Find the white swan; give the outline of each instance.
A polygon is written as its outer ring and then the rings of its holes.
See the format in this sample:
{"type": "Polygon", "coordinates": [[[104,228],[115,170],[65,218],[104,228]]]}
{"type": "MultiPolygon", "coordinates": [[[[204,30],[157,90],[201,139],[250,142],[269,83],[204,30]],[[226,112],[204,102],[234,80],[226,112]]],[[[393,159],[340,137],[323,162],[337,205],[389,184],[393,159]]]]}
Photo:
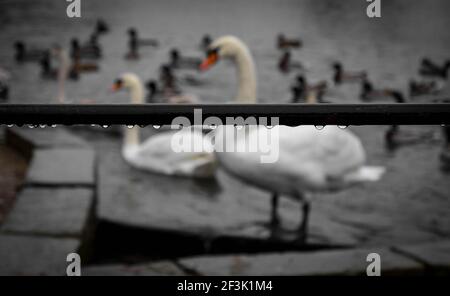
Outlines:
{"type": "MultiPolygon", "coordinates": [[[[261,136],[266,136],[270,133],[278,132],[279,138],[279,159],[273,163],[261,163],[262,151],[252,152],[216,152],[216,157],[219,163],[227,172],[244,181],[273,193],[272,202],[272,225],[277,226],[279,222],[277,211],[278,199],[279,194],[293,197],[302,202],[302,209],[303,215],[299,230],[300,239],[306,239],[308,218],[310,206],[305,193],[343,188],[351,184],[366,181],[374,181],[379,180],[385,169],[381,167],[371,167],[365,166],[365,152],[359,139],[352,133],[334,126],[328,126],[319,131],[313,126],[301,126],[295,127],[279,126],[269,129],[263,126],[249,126],[237,133],[237,139],[232,143],[223,135],[233,132],[234,126],[218,126],[214,143],[220,147],[236,145],[225,151],[235,150],[247,143],[256,143],[261,136]]],[[[214,41],[209,48],[207,57],[201,65],[201,69],[205,70],[222,58],[229,58],[236,63],[239,81],[239,90],[236,99],[238,103],[256,103],[256,85],[255,68],[250,52],[245,44],[234,36],[224,36],[214,41]]]]}
{"type": "MultiPolygon", "coordinates": [[[[144,142],[140,143],[139,131],[139,127],[134,127],[125,129],[124,143],[122,149],[123,158],[131,165],[136,168],[167,175],[200,178],[209,178],[214,176],[215,170],[215,160],[211,143],[209,139],[202,134],[202,132],[192,127],[174,131],[161,132],[151,137],[144,142]],[[188,142],[197,147],[203,147],[203,152],[175,152],[172,146],[172,142],[175,138],[184,143],[188,142]]],[[[122,88],[126,88],[130,91],[131,103],[138,104],[142,104],[144,99],[144,95],[142,83],[140,79],[137,75],[130,73],[125,73],[113,84],[113,90],[118,90],[122,88]]]]}

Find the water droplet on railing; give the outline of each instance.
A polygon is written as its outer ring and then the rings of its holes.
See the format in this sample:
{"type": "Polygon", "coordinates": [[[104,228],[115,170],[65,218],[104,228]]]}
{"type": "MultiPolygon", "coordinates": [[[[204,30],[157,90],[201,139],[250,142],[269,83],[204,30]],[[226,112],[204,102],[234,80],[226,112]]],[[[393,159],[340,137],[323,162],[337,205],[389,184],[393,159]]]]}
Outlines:
{"type": "Polygon", "coordinates": [[[109,125],[102,125],[102,127],[106,129],[107,127],[108,129],[109,125]]]}
{"type": "Polygon", "coordinates": [[[58,126],[56,124],[52,124],[51,127],[52,128],[56,128],[58,126]]]}
{"type": "Polygon", "coordinates": [[[343,129],[345,129],[349,126],[345,125],[338,125],[338,128],[343,129]]]}
{"type": "Polygon", "coordinates": [[[127,128],[130,129],[134,128],[134,125],[127,125],[127,128]]]}
{"type": "Polygon", "coordinates": [[[11,124],[8,124],[7,127],[9,128],[11,128],[15,125],[11,124]]]}
{"type": "Polygon", "coordinates": [[[30,124],[27,126],[31,129],[38,127],[37,126],[37,125],[30,124]]]}
{"type": "Polygon", "coordinates": [[[159,125],[153,125],[153,128],[156,129],[160,129],[161,126],[159,125]]]}
{"type": "Polygon", "coordinates": [[[323,125],[315,125],[315,128],[318,130],[322,130],[326,127],[323,125]]]}

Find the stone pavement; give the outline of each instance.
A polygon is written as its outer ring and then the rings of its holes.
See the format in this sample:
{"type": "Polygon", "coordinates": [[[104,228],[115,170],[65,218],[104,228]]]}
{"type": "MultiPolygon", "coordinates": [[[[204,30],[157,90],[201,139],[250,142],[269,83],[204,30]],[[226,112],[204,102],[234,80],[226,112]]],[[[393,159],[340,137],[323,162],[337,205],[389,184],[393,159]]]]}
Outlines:
{"type": "Polygon", "coordinates": [[[88,276],[107,275],[176,275],[180,274],[193,275],[224,276],[348,276],[352,275],[365,276],[367,268],[370,263],[366,261],[368,253],[378,253],[380,257],[381,276],[406,275],[421,275],[450,274],[450,241],[439,241],[420,245],[415,245],[400,247],[380,247],[300,252],[223,255],[218,256],[208,255],[180,259],[173,262],[164,261],[135,265],[118,265],[90,266],[82,270],[82,275],[88,276]]]}
{"type": "Polygon", "coordinates": [[[30,166],[25,180],[25,184],[18,194],[16,202],[0,230],[0,275],[64,275],[67,267],[66,257],[69,253],[78,252],[82,258],[88,258],[91,241],[94,233],[95,221],[96,163],[94,150],[89,147],[84,140],[72,134],[63,128],[43,129],[14,128],[8,130],[6,134],[6,142],[13,147],[31,159],[30,166]]]}

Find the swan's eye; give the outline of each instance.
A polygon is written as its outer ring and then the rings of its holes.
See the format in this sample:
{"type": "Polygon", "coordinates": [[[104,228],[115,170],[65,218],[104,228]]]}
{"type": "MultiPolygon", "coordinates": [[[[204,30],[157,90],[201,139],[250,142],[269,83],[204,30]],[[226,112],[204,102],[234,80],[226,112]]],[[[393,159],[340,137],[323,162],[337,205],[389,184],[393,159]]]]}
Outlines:
{"type": "Polygon", "coordinates": [[[111,88],[113,90],[111,91],[116,91],[122,88],[123,86],[123,80],[121,79],[117,79],[114,83],[111,88]]]}
{"type": "Polygon", "coordinates": [[[207,51],[206,54],[207,57],[211,56],[215,56],[213,55],[217,56],[219,52],[219,47],[214,47],[216,48],[212,48],[207,51]]]}

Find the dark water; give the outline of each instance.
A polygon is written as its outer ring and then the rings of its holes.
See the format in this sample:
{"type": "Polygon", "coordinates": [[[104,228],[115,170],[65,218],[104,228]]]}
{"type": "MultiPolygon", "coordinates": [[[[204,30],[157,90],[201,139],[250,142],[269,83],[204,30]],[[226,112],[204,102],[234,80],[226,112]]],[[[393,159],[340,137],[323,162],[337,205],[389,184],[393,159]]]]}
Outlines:
{"type": "MultiPolygon", "coordinates": [[[[333,0],[252,0],[248,1],[236,0],[151,1],[139,0],[118,1],[82,0],[82,19],[68,19],[65,13],[66,1],[50,1],[0,0],[0,66],[11,72],[11,103],[55,103],[56,83],[39,79],[39,68],[33,64],[16,65],[13,59],[12,42],[20,38],[42,48],[57,43],[67,46],[70,39],[76,36],[86,41],[98,17],[104,18],[110,25],[112,31],[100,39],[104,52],[100,72],[83,76],[80,81],[67,83],[67,97],[75,103],[87,100],[99,103],[128,102],[127,94],[111,94],[106,90],[120,73],[131,70],[145,79],[156,77],[159,65],[167,60],[167,53],[171,47],[177,47],[187,54],[201,56],[197,46],[202,36],[207,33],[215,37],[225,34],[237,35],[248,44],[254,56],[258,72],[260,102],[287,102],[290,96],[289,87],[295,74],[281,75],[276,68],[279,53],[275,48],[275,37],[279,32],[303,38],[306,47],[293,52],[294,58],[306,65],[309,80],[331,79],[330,64],[337,59],[352,69],[365,69],[377,85],[405,90],[408,81],[416,76],[419,59],[426,55],[439,62],[449,57],[450,2],[446,0],[415,1],[405,0],[382,1],[382,19],[368,19],[365,13],[366,1],[360,0],[337,1],[333,0]],[[126,29],[131,26],[137,27],[143,37],[158,38],[162,44],[159,48],[142,50],[142,59],[137,62],[123,60],[127,47],[126,29]]],[[[389,154],[384,149],[383,137],[386,126],[352,128],[361,138],[367,150],[370,164],[387,166],[388,172],[382,181],[336,194],[315,197],[312,224],[313,229],[327,229],[332,241],[336,231],[340,236],[362,244],[386,244],[434,240],[450,236],[450,193],[449,176],[439,171],[439,154],[442,142],[439,127],[405,127],[414,132],[432,132],[435,140],[400,149],[396,154],[389,154]]],[[[82,133],[100,152],[101,177],[115,194],[108,195],[103,214],[113,220],[146,227],[153,222],[149,214],[153,213],[147,206],[150,198],[160,198],[185,196],[187,200],[203,198],[204,207],[193,220],[183,221],[181,208],[165,208],[160,211],[162,220],[194,227],[209,225],[220,227],[220,223],[249,220],[245,208],[222,201],[230,198],[240,200],[247,196],[257,196],[268,200],[267,194],[254,190],[224,176],[219,177],[220,192],[211,193],[207,188],[185,180],[176,182],[178,186],[173,186],[173,179],[139,172],[129,168],[120,157],[120,138],[90,136],[82,133]]],[[[184,86],[186,92],[197,94],[206,102],[225,102],[232,98],[236,88],[233,68],[225,62],[206,73],[180,72],[181,76],[189,74],[206,82],[202,87],[184,86]]],[[[359,85],[347,85],[339,88],[331,88],[330,95],[338,102],[358,102],[359,85]]],[[[289,221],[295,221],[299,211],[286,203],[284,209],[289,221]]],[[[258,218],[265,217],[269,206],[264,202],[264,208],[258,208],[258,218]]]]}
{"type": "MultiPolygon", "coordinates": [[[[248,44],[254,56],[258,70],[260,101],[271,102],[285,101],[290,95],[287,89],[292,80],[275,70],[279,53],[274,49],[275,37],[280,31],[289,36],[300,36],[306,44],[303,50],[294,52],[294,57],[308,66],[308,77],[312,80],[331,79],[330,63],[338,59],[351,69],[366,69],[375,83],[385,86],[405,89],[408,80],[416,74],[418,60],[425,55],[440,61],[447,58],[450,45],[450,36],[447,31],[450,24],[448,14],[450,3],[444,0],[418,1],[396,0],[382,1],[382,19],[370,19],[365,15],[366,1],[358,0],[342,1],[322,0],[240,1],[196,0],[156,1],[134,0],[127,1],[113,0],[107,2],[98,0],[82,1],[82,19],[69,19],[66,15],[66,2],[46,0],[29,1],[25,0],[2,0],[0,4],[0,66],[13,72],[12,93],[12,102],[53,102],[57,92],[53,83],[39,81],[37,67],[31,65],[17,66],[12,59],[12,42],[19,38],[43,48],[55,43],[67,45],[74,36],[86,41],[98,17],[103,17],[110,25],[113,32],[100,39],[106,56],[101,63],[102,72],[84,76],[80,82],[68,84],[67,95],[73,102],[89,99],[99,102],[128,102],[127,98],[122,95],[111,95],[106,90],[115,77],[125,71],[135,72],[145,79],[156,76],[159,65],[167,59],[167,53],[170,48],[177,47],[187,54],[200,55],[197,46],[202,36],[207,33],[214,37],[226,34],[232,34],[240,37],[248,44]],[[134,25],[143,37],[159,38],[162,46],[155,50],[142,50],[143,58],[138,62],[128,62],[123,59],[127,45],[126,29],[134,25]]],[[[205,74],[194,74],[209,83],[201,89],[186,87],[184,91],[198,94],[206,101],[226,101],[233,97],[235,88],[234,71],[229,67],[222,65],[205,74]]],[[[340,94],[338,99],[344,101],[356,100],[356,92],[340,94]]]]}

